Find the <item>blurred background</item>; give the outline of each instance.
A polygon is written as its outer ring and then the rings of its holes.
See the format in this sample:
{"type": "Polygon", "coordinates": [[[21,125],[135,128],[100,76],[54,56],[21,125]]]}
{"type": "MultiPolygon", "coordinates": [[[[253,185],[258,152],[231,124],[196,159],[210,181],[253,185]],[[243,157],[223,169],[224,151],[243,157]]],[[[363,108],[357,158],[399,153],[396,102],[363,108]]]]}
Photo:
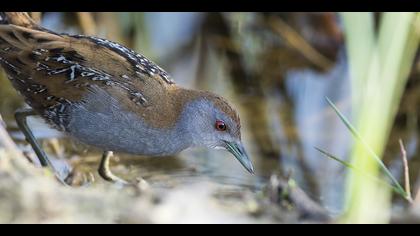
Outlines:
{"type": "MultiPolygon", "coordinates": [[[[175,158],[154,158],[127,156],[118,153],[113,163],[114,172],[128,179],[140,176],[157,188],[176,186],[188,187],[205,180],[220,185],[235,186],[257,192],[268,184],[273,175],[293,178],[306,194],[334,215],[340,214],[345,204],[346,176],[348,169],[339,163],[327,158],[314,148],[318,147],[349,161],[353,142],[351,134],[328,104],[325,97],[330,98],[346,116],[351,116],[352,104],[348,57],[342,20],[338,13],[56,13],[43,13],[32,13],[33,17],[48,29],[61,33],[96,35],[122,44],[144,55],[169,72],[177,83],[185,87],[213,91],[225,97],[239,110],[243,128],[243,138],[256,168],[256,176],[250,176],[227,152],[212,150],[187,150],[175,158]]],[[[420,185],[419,119],[420,107],[420,63],[417,53],[406,84],[383,156],[384,163],[398,180],[403,180],[403,172],[399,139],[405,140],[413,189],[420,185]]],[[[36,136],[42,139],[47,150],[64,169],[72,169],[73,175],[91,173],[95,175],[100,156],[99,151],[67,139],[60,134],[50,130],[41,120],[30,120],[36,136]]],[[[18,131],[13,118],[14,110],[23,106],[22,100],[11,87],[4,74],[0,74],[0,111],[13,138],[21,144],[22,149],[31,152],[18,131]]],[[[395,197],[396,206],[402,200],[395,197]]],[[[379,20],[379,15],[374,15],[375,20],[379,20]]]]}

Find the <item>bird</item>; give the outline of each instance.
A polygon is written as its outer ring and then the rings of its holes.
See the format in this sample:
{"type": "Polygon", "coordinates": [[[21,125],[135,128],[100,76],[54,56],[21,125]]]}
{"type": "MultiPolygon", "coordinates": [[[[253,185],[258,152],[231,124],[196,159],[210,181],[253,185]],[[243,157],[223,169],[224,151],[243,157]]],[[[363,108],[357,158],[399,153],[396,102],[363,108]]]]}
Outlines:
{"type": "Polygon", "coordinates": [[[25,12],[0,12],[0,64],[14,88],[21,94],[30,108],[16,110],[15,117],[18,125],[37,155],[43,168],[48,166],[57,173],[48,157],[34,136],[27,122],[29,116],[40,116],[52,127],[81,142],[100,149],[103,153],[98,172],[103,179],[113,182],[125,181],[111,173],[109,162],[114,152],[150,156],[165,156],[174,155],[188,148],[201,147],[226,150],[232,154],[250,174],[254,174],[254,167],[241,139],[241,124],[239,115],[226,99],[212,92],[185,88],[178,86],[167,72],[146,57],[118,43],[98,37],[82,35],[73,35],[54,32],[39,25],[25,12]]]}

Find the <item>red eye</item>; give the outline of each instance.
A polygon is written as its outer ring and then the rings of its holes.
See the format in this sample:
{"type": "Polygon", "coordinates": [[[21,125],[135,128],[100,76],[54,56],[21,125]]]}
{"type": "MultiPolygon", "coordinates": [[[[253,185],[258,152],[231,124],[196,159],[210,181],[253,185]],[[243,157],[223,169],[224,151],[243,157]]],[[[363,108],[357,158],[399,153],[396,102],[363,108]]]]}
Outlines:
{"type": "Polygon", "coordinates": [[[227,128],[224,122],[220,120],[217,120],[215,126],[215,128],[219,131],[226,131],[226,127],[227,128]]]}

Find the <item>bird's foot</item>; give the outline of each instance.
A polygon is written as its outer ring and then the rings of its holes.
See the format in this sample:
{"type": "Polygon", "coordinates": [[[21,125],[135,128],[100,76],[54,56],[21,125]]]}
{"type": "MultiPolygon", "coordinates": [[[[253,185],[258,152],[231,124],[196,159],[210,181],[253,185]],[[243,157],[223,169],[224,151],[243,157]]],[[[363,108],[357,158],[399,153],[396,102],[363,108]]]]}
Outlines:
{"type": "Polygon", "coordinates": [[[150,190],[150,186],[148,182],[141,177],[138,178],[134,181],[129,182],[113,174],[109,167],[110,163],[110,159],[113,155],[114,154],[110,151],[105,151],[102,157],[98,172],[101,177],[105,180],[109,182],[111,182],[119,186],[128,187],[133,187],[141,191],[146,191],[150,190]]]}
{"type": "Polygon", "coordinates": [[[110,159],[113,155],[113,152],[109,151],[105,151],[107,152],[104,152],[102,158],[98,171],[99,175],[106,181],[116,183],[116,184],[125,186],[130,184],[129,182],[117,176],[112,173],[109,166],[110,164],[110,159]]]}

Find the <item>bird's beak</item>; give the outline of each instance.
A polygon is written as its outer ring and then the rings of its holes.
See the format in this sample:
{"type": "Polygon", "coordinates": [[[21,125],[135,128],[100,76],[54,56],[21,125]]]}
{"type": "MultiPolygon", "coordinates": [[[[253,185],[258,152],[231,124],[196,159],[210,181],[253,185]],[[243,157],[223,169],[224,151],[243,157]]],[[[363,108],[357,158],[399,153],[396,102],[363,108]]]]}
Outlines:
{"type": "Polygon", "coordinates": [[[252,174],[254,174],[254,168],[252,163],[249,157],[244,148],[242,143],[238,142],[229,142],[225,141],[226,147],[227,150],[234,155],[237,160],[244,166],[246,170],[252,174]]]}

